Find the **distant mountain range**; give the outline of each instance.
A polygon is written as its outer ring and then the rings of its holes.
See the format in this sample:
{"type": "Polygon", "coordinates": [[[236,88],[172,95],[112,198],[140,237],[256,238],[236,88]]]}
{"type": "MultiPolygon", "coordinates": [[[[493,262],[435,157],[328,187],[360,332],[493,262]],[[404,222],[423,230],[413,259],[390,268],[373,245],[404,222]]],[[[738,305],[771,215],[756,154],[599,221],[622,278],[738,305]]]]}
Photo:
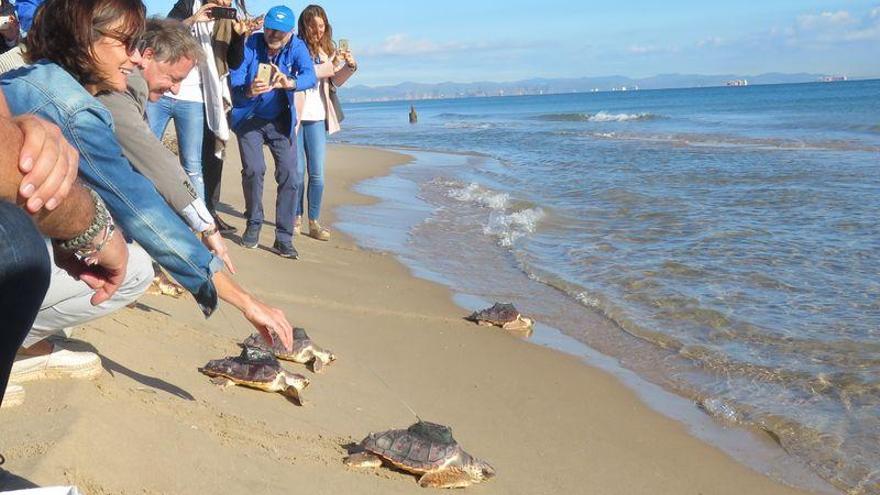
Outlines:
{"type": "Polygon", "coordinates": [[[815,82],[829,75],[805,73],[786,74],[782,73],[767,73],[754,76],[746,76],[730,74],[721,75],[666,74],[637,79],[621,76],[588,77],[564,79],[547,79],[541,78],[510,82],[483,82],[463,83],[447,82],[431,84],[406,82],[391,86],[371,87],[362,85],[341,87],[339,94],[342,100],[352,102],[478,97],[572,93],[599,91],[678,88],[724,86],[730,81],[745,80],[751,85],[815,82]]]}

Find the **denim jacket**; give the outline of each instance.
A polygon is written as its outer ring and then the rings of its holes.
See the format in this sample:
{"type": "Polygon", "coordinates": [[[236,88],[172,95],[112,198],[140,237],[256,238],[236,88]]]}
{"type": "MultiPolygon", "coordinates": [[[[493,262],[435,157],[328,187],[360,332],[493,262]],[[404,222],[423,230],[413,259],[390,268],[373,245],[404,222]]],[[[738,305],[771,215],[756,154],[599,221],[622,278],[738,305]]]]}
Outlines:
{"type": "MultiPolygon", "coordinates": [[[[268,48],[261,32],[249,36],[245,44],[242,64],[230,73],[230,83],[233,102],[233,107],[230,114],[232,130],[236,130],[246,120],[251,117],[260,99],[272,97],[270,92],[251,98],[246,97],[246,93],[256,76],[259,63],[269,63],[268,48]]],[[[290,41],[280,50],[275,63],[285,75],[296,79],[296,87],[294,91],[285,91],[290,109],[291,120],[289,130],[289,138],[293,139],[297,120],[293,95],[295,91],[301,91],[315,87],[317,80],[313,63],[307,47],[299,37],[292,36],[290,41]]]]}
{"type": "Polygon", "coordinates": [[[212,280],[213,273],[222,268],[222,262],[202,245],[182,220],[170,209],[149,180],[134,170],[125,157],[115,137],[113,120],[109,111],[62,68],[54,63],[44,60],[0,76],[0,88],[5,96],[13,115],[35,114],[56,124],[70,143],[80,152],[79,177],[101,196],[115,220],[128,237],[136,241],[185,288],[192,293],[206,316],[210,315],[217,306],[217,292],[212,280]]]}

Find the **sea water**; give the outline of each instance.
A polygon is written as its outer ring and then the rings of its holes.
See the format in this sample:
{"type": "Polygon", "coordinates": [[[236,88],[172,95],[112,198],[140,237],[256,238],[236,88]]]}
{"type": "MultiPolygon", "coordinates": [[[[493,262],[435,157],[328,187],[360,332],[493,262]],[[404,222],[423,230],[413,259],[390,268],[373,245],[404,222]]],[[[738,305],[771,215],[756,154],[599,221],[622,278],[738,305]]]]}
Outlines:
{"type": "Polygon", "coordinates": [[[407,120],[410,102],[346,104],[344,128],[334,141],[453,154],[417,153],[417,162],[359,186],[366,192],[398,201],[342,210],[340,226],[371,247],[396,252],[419,274],[486,301],[514,302],[525,313],[614,358],[646,379],[693,400],[721,422],[761,429],[826,480],[851,493],[880,494],[880,80],[832,83],[417,101],[418,123],[412,126],[407,120]]]}

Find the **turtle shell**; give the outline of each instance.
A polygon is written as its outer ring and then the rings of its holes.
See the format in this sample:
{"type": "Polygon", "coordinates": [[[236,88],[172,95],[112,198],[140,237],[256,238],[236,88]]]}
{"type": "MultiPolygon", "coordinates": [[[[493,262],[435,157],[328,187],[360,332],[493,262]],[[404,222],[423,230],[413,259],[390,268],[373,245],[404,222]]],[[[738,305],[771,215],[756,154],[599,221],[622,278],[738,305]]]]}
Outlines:
{"type": "Polygon", "coordinates": [[[462,452],[460,446],[453,438],[451,429],[446,426],[423,421],[419,421],[406,429],[389,430],[377,433],[372,433],[361,442],[361,447],[387,460],[398,467],[412,472],[421,473],[435,470],[447,465],[450,461],[461,457],[462,452]]]}
{"type": "Polygon", "coordinates": [[[520,313],[513,304],[505,303],[496,303],[488,308],[473,313],[466,319],[476,322],[487,322],[499,326],[517,319],[520,315],[520,313]]]}
{"type": "Polygon", "coordinates": [[[278,361],[270,351],[256,347],[244,346],[240,355],[236,357],[228,357],[221,359],[209,361],[200,371],[210,376],[222,376],[236,382],[265,383],[270,383],[283,371],[278,361]]]}
{"type": "Polygon", "coordinates": [[[273,343],[269,344],[259,332],[255,333],[250,336],[240,344],[243,348],[252,347],[263,349],[273,352],[276,356],[285,359],[292,359],[298,356],[308,347],[313,344],[303,328],[297,327],[293,329],[293,340],[292,351],[287,351],[284,347],[280,339],[275,339],[273,343]]]}

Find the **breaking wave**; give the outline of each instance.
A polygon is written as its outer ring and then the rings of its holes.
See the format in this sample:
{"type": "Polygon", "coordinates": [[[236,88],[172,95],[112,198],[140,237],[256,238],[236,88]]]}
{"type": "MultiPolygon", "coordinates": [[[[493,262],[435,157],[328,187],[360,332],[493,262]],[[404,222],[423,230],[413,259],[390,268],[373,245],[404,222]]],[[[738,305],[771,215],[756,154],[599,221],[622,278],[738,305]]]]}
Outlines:
{"type": "Polygon", "coordinates": [[[603,111],[594,114],[584,113],[566,113],[544,114],[537,117],[538,120],[563,122],[615,122],[638,121],[645,121],[660,118],[660,116],[649,113],[639,113],[635,114],[619,113],[610,113],[603,111]]]}

